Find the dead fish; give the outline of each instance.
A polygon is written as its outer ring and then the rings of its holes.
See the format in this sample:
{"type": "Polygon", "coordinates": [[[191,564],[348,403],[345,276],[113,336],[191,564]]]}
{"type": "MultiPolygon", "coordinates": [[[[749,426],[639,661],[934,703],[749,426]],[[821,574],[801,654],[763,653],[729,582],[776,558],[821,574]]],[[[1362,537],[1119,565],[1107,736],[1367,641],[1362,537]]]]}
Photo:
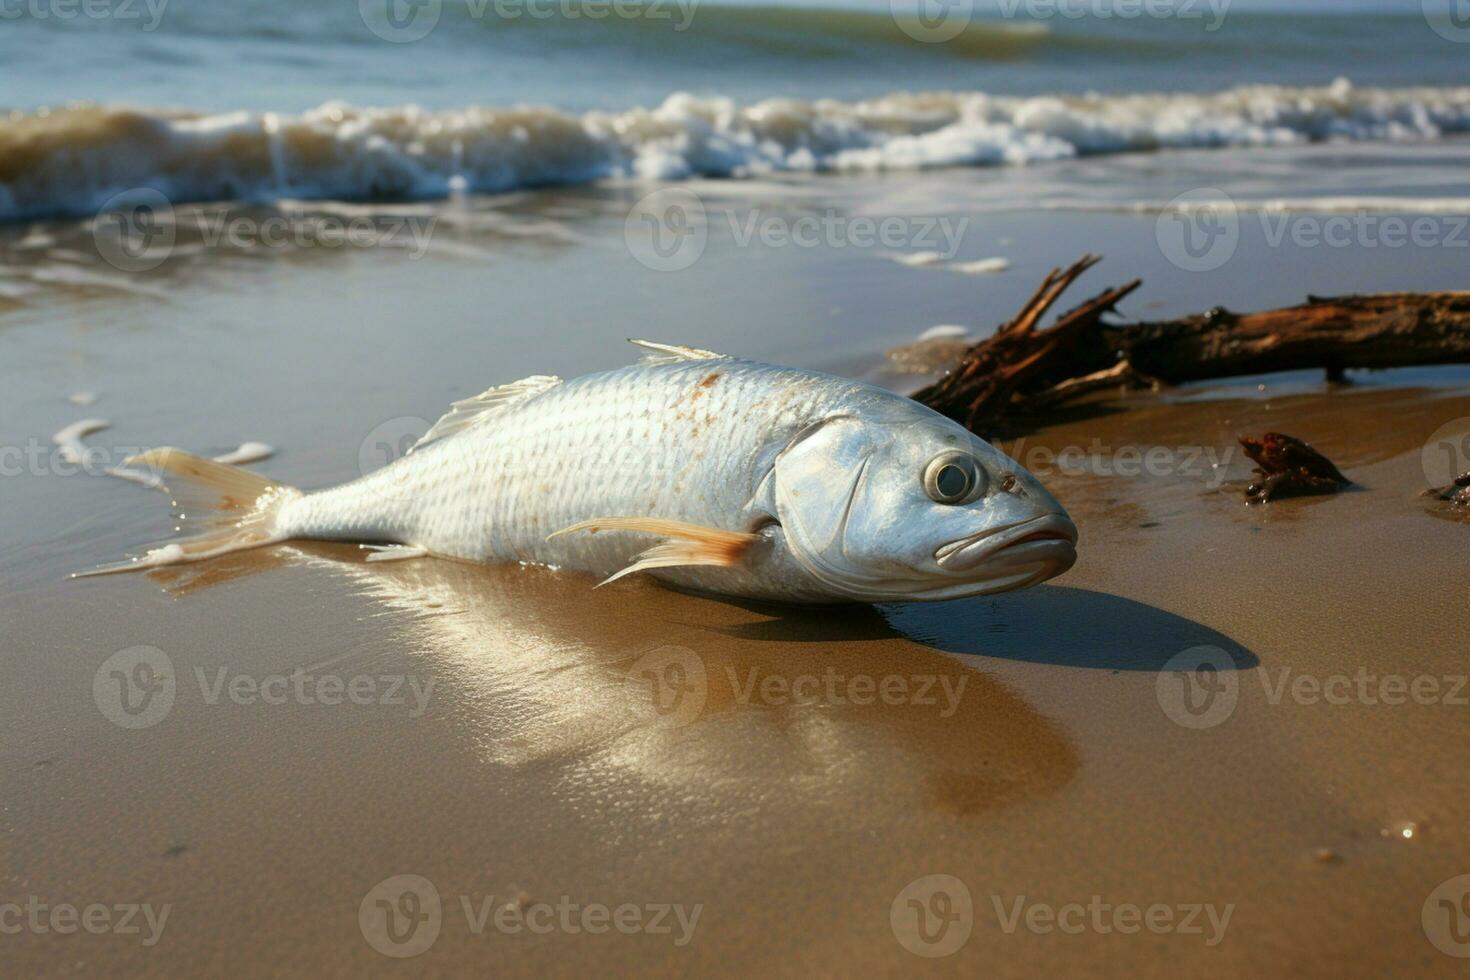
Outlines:
{"type": "Polygon", "coordinates": [[[473,561],[519,561],[595,573],[607,583],[641,571],[680,588],[732,596],[798,602],[938,600],[1024,588],[1065,572],[1076,560],[1077,528],[1035,476],[958,424],[896,393],[835,376],[730,357],[703,350],[634,340],[652,353],[639,364],[567,380],[534,376],[456,403],[407,454],[371,474],[336,487],[307,493],[241,469],[171,449],[154,449],[127,462],[156,468],[166,482],[188,537],[153,547],[139,557],[81,574],[101,574],[196,561],[293,538],[392,543],[371,556],[377,561],[437,555],[473,561]]]}

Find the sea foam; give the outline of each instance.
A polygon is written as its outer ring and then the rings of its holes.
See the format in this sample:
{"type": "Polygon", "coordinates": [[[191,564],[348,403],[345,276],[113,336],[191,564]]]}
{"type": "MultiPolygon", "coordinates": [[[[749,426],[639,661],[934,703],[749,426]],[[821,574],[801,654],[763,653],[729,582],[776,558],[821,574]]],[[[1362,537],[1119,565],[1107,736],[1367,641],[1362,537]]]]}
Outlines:
{"type": "Polygon", "coordinates": [[[1327,87],[1246,86],[1217,93],[1004,97],[972,92],[901,93],[862,102],[769,100],[741,106],[728,99],[675,94],[656,107],[575,115],[549,108],[527,107],[427,111],[417,107],[361,108],[333,102],[297,116],[235,112],[217,115],[79,106],[0,118],[0,219],[93,212],[118,193],[148,186],[175,201],[318,199],[386,200],[425,199],[617,178],[672,180],[694,177],[742,178],[785,172],[859,172],[1024,164],[1079,156],[1183,148],[1275,146],[1327,141],[1431,140],[1470,130],[1470,88],[1358,88],[1343,79],[1327,87]]]}

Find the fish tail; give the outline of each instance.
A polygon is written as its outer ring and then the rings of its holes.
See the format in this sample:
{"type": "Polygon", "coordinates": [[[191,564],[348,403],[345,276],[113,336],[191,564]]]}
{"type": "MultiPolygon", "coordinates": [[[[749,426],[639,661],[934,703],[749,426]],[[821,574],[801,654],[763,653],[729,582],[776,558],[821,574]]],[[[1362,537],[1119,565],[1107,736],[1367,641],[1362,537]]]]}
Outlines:
{"type": "Polygon", "coordinates": [[[302,491],[270,480],[241,467],[212,461],[174,448],[158,448],[130,458],[125,465],[150,467],[162,476],[163,487],[171,494],[174,512],[184,537],[149,547],[142,555],[75,574],[71,577],[86,577],[196,561],[280,542],[291,535],[281,530],[280,513],[283,506],[302,497],[302,491]]]}

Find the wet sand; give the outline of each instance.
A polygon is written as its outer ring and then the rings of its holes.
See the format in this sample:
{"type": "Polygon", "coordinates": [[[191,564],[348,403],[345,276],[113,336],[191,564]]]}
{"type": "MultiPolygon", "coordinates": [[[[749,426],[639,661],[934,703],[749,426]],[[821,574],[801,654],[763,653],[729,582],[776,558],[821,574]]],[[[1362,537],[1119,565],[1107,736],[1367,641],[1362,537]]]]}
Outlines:
{"type": "MultiPolygon", "coordinates": [[[[639,972],[1057,975],[1459,975],[1464,965],[1435,946],[1422,919],[1437,885],[1470,870],[1463,806],[1470,691],[1451,689],[1465,673],[1467,523],[1425,499],[1424,443],[1444,422],[1470,416],[1470,373],[1448,370],[1369,375],[1338,389],[1301,375],[1097,403],[1006,447],[1037,467],[1081,527],[1080,561],[1065,577],[1025,593],[937,604],[797,610],[722,602],[632,581],[596,591],[580,576],[439,562],[368,565],[354,548],[304,543],[153,575],[69,582],[63,576],[168,534],[161,496],[103,477],[58,474],[55,465],[4,480],[0,902],[170,906],[161,934],[59,935],[30,928],[0,938],[5,975],[269,973],[287,975],[639,972]],[[1269,428],[1312,440],[1361,487],[1351,493],[1246,508],[1240,494],[1250,472],[1233,439],[1269,428]],[[359,922],[395,875],[426,878],[442,902],[432,943],[412,960],[381,955],[359,922]],[[171,707],[149,727],[123,728],[104,661],[140,644],[162,652],[176,679],[171,707]],[[542,905],[635,910],[666,929],[513,931],[474,916],[509,905],[534,921],[542,905]],[[288,677],[296,670],[373,686],[360,703],[212,696],[211,684],[288,677]],[[1295,682],[1359,676],[1440,679],[1435,698],[1395,705],[1293,693],[1295,682]],[[1112,910],[1072,932],[1046,927],[1046,909],[1091,905],[1169,908],[1174,927],[1121,932],[1112,910]],[[1177,656],[1203,646],[1218,660],[1210,691],[1186,691],[1177,656]],[[1128,449],[1168,448],[1168,462],[1131,474],[1128,449]],[[942,900],[912,884],[934,874],[963,882],[972,912],[951,882],[942,900]]],[[[111,452],[166,442],[218,453],[253,438],[281,447],[260,471],[309,488],[351,478],[404,416],[432,418],[452,399],[530,372],[576,373],[625,361],[620,337],[646,336],[857,373],[879,370],[883,351],[935,323],[994,324],[1019,305],[1045,267],[1091,247],[1111,257],[1083,286],[1144,275],[1144,316],[1216,304],[1262,307],[1320,292],[1464,285],[1456,254],[1293,256],[1251,250],[1215,276],[1187,277],[1152,252],[1153,222],[1115,214],[996,218],[1013,271],[984,279],[908,268],[866,255],[721,249],[681,276],[637,269],[598,220],[570,220],[583,244],[524,243],[486,258],[339,256],[263,262],[219,259],[149,280],[168,300],[77,288],[25,301],[2,318],[4,444],[21,446],[87,414],[114,422],[90,443],[111,452]],[[76,390],[97,391],[94,406],[66,402],[76,390]]],[[[526,214],[597,212],[595,194],[529,198],[526,214]]]]}

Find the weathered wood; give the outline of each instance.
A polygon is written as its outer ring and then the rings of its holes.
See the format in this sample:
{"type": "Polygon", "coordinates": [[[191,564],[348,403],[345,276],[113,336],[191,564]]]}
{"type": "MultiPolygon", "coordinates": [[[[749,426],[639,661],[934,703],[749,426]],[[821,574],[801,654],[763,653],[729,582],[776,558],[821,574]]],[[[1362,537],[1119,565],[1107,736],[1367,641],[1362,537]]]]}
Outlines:
{"type": "Polygon", "coordinates": [[[986,435],[1014,416],[1031,415],[1104,388],[1152,386],[1300,369],[1325,369],[1332,380],[1342,380],[1344,370],[1470,362],[1470,292],[1395,293],[1327,298],[1311,297],[1301,306],[1243,314],[1220,309],[1176,320],[1119,325],[1106,324],[1102,317],[1141,285],[1141,279],[1105,291],[1059,317],[1051,328],[1040,329],[1040,321],[1072,283],[1100,260],[1089,254],[1065,270],[1053,270],[1016,316],[993,335],[970,347],[954,370],[915,395],[916,399],[986,435]]]}
{"type": "Polygon", "coordinates": [[[1136,324],[1118,331],[1117,348],[1137,370],[1170,383],[1291,370],[1323,368],[1340,378],[1342,370],[1358,368],[1388,368],[1470,361],[1470,293],[1393,293],[1325,298],[1310,297],[1304,305],[1241,315],[1222,310],[1174,321],[1136,324]]]}

